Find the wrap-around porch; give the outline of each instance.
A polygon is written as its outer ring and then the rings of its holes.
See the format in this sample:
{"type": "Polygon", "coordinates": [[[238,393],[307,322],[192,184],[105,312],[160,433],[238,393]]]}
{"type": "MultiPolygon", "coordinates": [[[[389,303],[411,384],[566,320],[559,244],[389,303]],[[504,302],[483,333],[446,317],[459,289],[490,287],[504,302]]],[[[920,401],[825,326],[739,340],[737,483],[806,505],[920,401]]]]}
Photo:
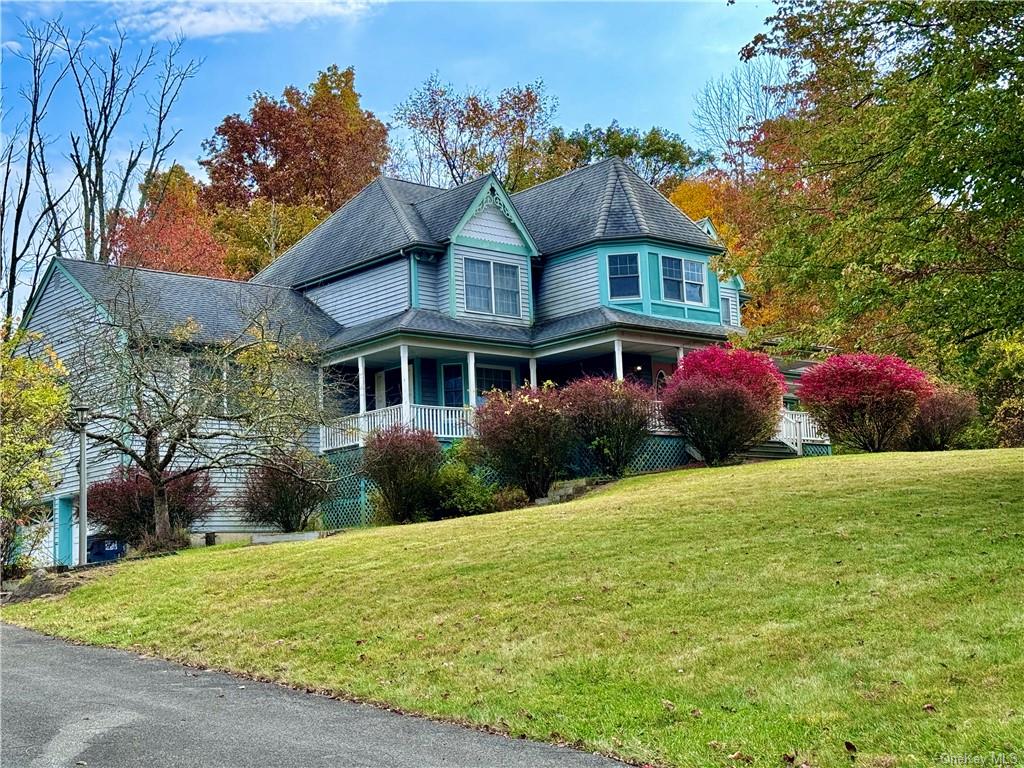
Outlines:
{"type": "MultiPolygon", "coordinates": [[[[651,412],[651,432],[656,435],[674,435],[674,431],[661,417],[658,395],[684,354],[698,345],[680,346],[658,339],[636,338],[622,335],[585,344],[568,344],[544,350],[479,348],[461,349],[455,345],[432,345],[412,341],[374,349],[329,363],[321,369],[324,397],[337,416],[319,435],[322,452],[362,445],[370,433],[399,423],[431,431],[443,442],[473,435],[472,419],[475,405],[482,403],[485,393],[494,389],[512,391],[523,386],[535,387],[548,380],[560,385],[585,375],[613,376],[618,379],[634,378],[653,388],[655,395],[651,412]]],[[[828,444],[827,437],[806,413],[783,409],[775,437],[801,454],[804,443],[828,444]]]]}

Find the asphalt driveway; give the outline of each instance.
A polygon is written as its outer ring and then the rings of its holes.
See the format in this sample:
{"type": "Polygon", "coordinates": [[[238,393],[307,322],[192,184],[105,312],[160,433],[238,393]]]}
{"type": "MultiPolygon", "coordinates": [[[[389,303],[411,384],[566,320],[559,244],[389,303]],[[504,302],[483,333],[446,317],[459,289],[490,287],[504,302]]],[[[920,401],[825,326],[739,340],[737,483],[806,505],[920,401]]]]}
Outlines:
{"type": "Polygon", "coordinates": [[[620,763],[572,750],[492,735],[457,726],[388,712],[370,706],[334,700],[213,672],[203,672],[122,651],[77,646],[0,623],[0,762],[4,766],[34,768],[89,766],[97,768],[249,766],[295,768],[314,766],[377,766],[426,768],[430,766],[614,766],[620,763]]]}

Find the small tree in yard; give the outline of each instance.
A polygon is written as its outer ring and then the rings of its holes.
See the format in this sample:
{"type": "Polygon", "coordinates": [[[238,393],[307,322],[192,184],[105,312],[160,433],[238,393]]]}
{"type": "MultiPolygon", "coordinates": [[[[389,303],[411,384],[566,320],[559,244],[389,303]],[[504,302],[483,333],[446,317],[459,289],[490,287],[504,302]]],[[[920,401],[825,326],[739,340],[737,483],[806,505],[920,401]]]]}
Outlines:
{"type": "Polygon", "coordinates": [[[389,521],[398,523],[413,522],[430,519],[437,504],[438,475],[444,456],[436,437],[428,430],[412,429],[399,424],[371,434],[365,445],[361,472],[374,484],[378,515],[389,521]]]}
{"type": "Polygon", "coordinates": [[[316,329],[294,311],[281,290],[249,283],[219,283],[217,327],[205,328],[195,320],[168,319],[168,305],[134,270],[95,267],[106,270],[93,288],[105,296],[101,313],[89,308],[73,319],[83,328],[78,347],[65,356],[71,402],[89,405],[91,414],[86,437],[106,455],[115,455],[143,472],[151,483],[154,545],[176,546],[169,500],[170,487],[179,479],[212,471],[235,471],[275,464],[305,447],[310,429],[327,421],[321,402],[315,365],[320,356],[314,342],[316,329]]]}
{"type": "Polygon", "coordinates": [[[652,394],[648,388],[636,381],[622,381],[601,377],[586,377],[570,383],[562,390],[561,397],[564,409],[576,434],[592,455],[601,473],[615,477],[622,477],[649,433],[652,394]]]}
{"type": "Polygon", "coordinates": [[[244,519],[253,524],[274,526],[285,532],[303,531],[309,528],[319,510],[320,505],[329,498],[331,483],[331,468],[327,461],[307,451],[280,458],[275,464],[262,466],[250,470],[238,502],[244,519]]]}
{"type": "MultiPolygon", "coordinates": [[[[148,475],[138,467],[120,467],[106,480],[91,484],[89,488],[89,521],[101,526],[107,533],[135,547],[145,547],[155,543],[154,494],[153,485],[148,475]]],[[[166,486],[166,495],[172,535],[184,538],[188,530],[193,524],[206,518],[213,512],[215,491],[206,472],[168,478],[166,486]]]]}
{"type": "Polygon", "coordinates": [[[897,357],[868,354],[849,354],[834,356],[812,368],[803,375],[797,393],[803,405],[825,429],[833,441],[868,452],[895,450],[904,444],[921,404],[933,391],[926,374],[897,357]]]}
{"type": "Polygon", "coordinates": [[[1024,398],[1006,398],[997,408],[993,420],[997,433],[1000,447],[1024,447],[1024,398]]]}
{"type": "Polygon", "coordinates": [[[910,429],[910,435],[907,445],[911,450],[932,451],[948,450],[961,434],[978,416],[978,401],[972,394],[950,385],[937,385],[933,393],[922,401],[910,429]]]}
{"type": "Polygon", "coordinates": [[[663,395],[663,416],[700,455],[711,466],[719,465],[743,450],[770,437],[776,426],[785,387],[785,379],[767,355],[726,346],[711,346],[687,354],[670,380],[663,395]]]}
{"type": "Polygon", "coordinates": [[[563,407],[560,396],[552,384],[540,389],[524,388],[511,393],[495,390],[488,392],[486,402],[476,409],[474,424],[488,464],[501,475],[503,481],[524,490],[531,501],[546,495],[551,484],[566,467],[575,441],[571,423],[563,407]]]}

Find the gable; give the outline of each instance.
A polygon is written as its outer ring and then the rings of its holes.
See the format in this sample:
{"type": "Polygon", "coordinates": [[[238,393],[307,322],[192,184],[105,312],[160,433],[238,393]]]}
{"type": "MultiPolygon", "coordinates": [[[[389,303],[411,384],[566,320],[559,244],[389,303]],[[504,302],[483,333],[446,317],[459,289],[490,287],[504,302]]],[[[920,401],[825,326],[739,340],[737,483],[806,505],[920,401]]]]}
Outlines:
{"type": "Polygon", "coordinates": [[[488,195],[480,206],[463,227],[460,234],[464,237],[468,237],[489,242],[528,247],[526,242],[523,238],[507,213],[499,207],[493,195],[488,195]]]}

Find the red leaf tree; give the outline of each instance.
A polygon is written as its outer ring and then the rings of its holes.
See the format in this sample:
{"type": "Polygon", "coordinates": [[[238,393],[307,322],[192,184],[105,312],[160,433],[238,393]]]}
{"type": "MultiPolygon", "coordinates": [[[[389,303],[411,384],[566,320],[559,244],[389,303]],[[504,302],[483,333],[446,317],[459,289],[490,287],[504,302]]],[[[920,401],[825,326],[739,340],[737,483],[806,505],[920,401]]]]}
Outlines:
{"type": "Polygon", "coordinates": [[[602,377],[585,377],[572,382],[562,390],[561,399],[574,431],[588,450],[602,473],[621,478],[639,450],[649,433],[650,414],[652,394],[649,388],[636,381],[619,381],[602,377]]]}
{"type": "Polygon", "coordinates": [[[707,347],[687,354],[670,380],[662,398],[665,419],[697,450],[708,464],[714,466],[725,462],[743,450],[770,437],[776,426],[785,388],[785,379],[768,355],[723,345],[707,347]]]}
{"type": "Polygon", "coordinates": [[[861,353],[834,356],[808,370],[802,377],[797,393],[803,405],[827,431],[833,441],[862,451],[875,452],[897,449],[903,445],[922,401],[933,393],[933,388],[925,373],[897,357],[861,353]]]}
{"type": "Polygon", "coordinates": [[[342,70],[332,64],[306,91],[290,85],[278,99],[259,92],[253,95],[249,116],[229,115],[218,126],[213,137],[203,144],[208,156],[202,161],[211,182],[204,192],[206,203],[242,207],[257,197],[292,205],[312,203],[335,211],[380,173],[388,157],[387,127],[370,112],[362,109],[354,83],[354,68],[342,70]]]}

